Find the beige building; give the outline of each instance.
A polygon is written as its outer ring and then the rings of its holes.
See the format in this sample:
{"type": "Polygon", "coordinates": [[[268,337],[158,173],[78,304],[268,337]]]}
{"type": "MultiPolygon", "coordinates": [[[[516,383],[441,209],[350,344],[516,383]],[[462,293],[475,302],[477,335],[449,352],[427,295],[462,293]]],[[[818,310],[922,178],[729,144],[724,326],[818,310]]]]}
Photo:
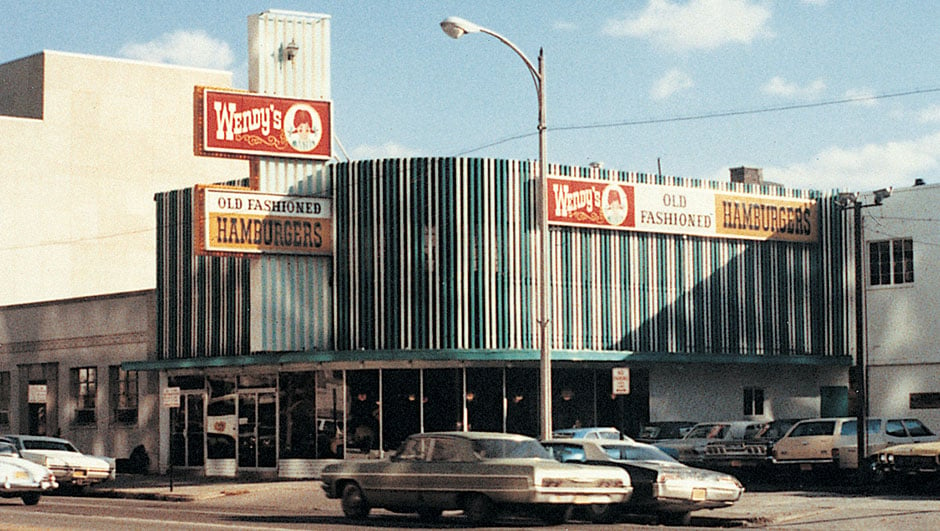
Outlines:
{"type": "Polygon", "coordinates": [[[3,238],[0,251],[0,375],[0,433],[18,432],[59,434],[70,439],[87,452],[125,458],[140,443],[153,455],[157,447],[158,374],[120,370],[120,362],[149,359],[155,353],[155,193],[163,190],[248,177],[246,161],[195,156],[193,150],[193,91],[195,86],[229,87],[232,75],[227,72],[46,51],[0,65],[0,169],[4,192],[0,197],[3,238]]]}
{"type": "Polygon", "coordinates": [[[155,283],[154,260],[155,239],[154,192],[248,177],[248,164],[244,161],[194,156],[193,149],[193,88],[197,85],[230,87],[232,73],[46,51],[0,66],[0,162],[4,192],[0,197],[0,219],[2,223],[0,306],[154,288],[155,283]]]}

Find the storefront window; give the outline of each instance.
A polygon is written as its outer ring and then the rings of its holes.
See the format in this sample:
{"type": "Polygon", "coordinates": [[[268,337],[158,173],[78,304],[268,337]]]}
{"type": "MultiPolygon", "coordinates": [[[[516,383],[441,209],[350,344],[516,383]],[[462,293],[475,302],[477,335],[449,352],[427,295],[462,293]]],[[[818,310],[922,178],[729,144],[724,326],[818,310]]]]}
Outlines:
{"type": "Polygon", "coordinates": [[[538,370],[533,368],[506,368],[506,395],[507,407],[506,432],[517,433],[535,437],[539,435],[539,379],[538,370]]]}
{"type": "Polygon", "coordinates": [[[346,448],[347,452],[355,451],[366,453],[379,448],[379,370],[359,370],[357,371],[347,371],[348,405],[348,424],[346,448]]]}
{"type": "Polygon", "coordinates": [[[236,438],[238,425],[236,411],[235,377],[229,377],[217,376],[208,378],[209,390],[209,399],[207,410],[206,442],[207,448],[207,459],[234,459],[236,454],[236,438]]]}
{"type": "Polygon", "coordinates": [[[463,382],[461,369],[425,369],[424,374],[424,424],[425,432],[463,430],[462,409],[463,382]]]}
{"type": "Polygon", "coordinates": [[[280,459],[309,459],[340,458],[344,456],[342,422],[343,416],[341,395],[342,385],[341,373],[337,378],[329,371],[311,372],[281,373],[280,378],[280,459]]]}
{"type": "Polygon", "coordinates": [[[420,432],[421,428],[420,377],[420,371],[416,369],[391,370],[387,369],[382,371],[383,385],[383,396],[382,400],[384,417],[383,428],[383,444],[386,450],[395,450],[409,434],[420,432]]]}
{"type": "Polygon", "coordinates": [[[467,384],[466,403],[468,414],[469,430],[503,432],[503,368],[467,368],[466,373],[467,384]]]}

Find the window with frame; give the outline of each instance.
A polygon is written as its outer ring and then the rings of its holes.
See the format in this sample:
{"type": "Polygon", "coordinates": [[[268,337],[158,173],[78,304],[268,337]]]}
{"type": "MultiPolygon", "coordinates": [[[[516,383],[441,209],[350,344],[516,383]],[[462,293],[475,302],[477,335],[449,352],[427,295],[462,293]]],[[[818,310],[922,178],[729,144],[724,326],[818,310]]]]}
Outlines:
{"type": "Polygon", "coordinates": [[[92,424],[96,422],[95,412],[98,384],[97,371],[97,367],[72,368],[72,380],[73,394],[76,401],[75,424],[92,424]]]}
{"type": "Polygon", "coordinates": [[[12,389],[11,388],[10,371],[0,372],[0,426],[9,426],[9,413],[12,389]]]}
{"type": "Polygon", "coordinates": [[[914,282],[913,251],[913,239],[896,239],[883,241],[869,242],[870,283],[872,286],[910,283],[914,282]]]}
{"type": "Polygon", "coordinates": [[[112,421],[119,423],[136,424],[138,419],[138,386],[139,376],[138,371],[123,371],[120,366],[110,366],[111,407],[112,411],[112,421]]]}
{"type": "Polygon", "coordinates": [[[744,415],[749,416],[759,416],[764,414],[764,389],[755,387],[745,387],[743,395],[744,415]]]}

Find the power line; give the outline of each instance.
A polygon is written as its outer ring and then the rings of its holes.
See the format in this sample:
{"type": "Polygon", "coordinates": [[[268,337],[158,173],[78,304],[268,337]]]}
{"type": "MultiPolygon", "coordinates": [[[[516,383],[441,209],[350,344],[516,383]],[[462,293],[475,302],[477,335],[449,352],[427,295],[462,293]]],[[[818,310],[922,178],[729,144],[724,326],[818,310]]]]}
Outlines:
{"type": "MultiPolygon", "coordinates": [[[[629,120],[591,124],[548,127],[548,131],[566,131],[611,128],[681,122],[778,112],[815,108],[861,102],[934,93],[940,92],[940,87],[916,89],[899,92],[865,96],[861,96],[816,102],[767,107],[755,109],[711,112],[701,114],[637,120],[629,120]]],[[[512,141],[537,135],[537,131],[510,136],[478,147],[459,152],[456,156],[461,156],[512,141]]]]}

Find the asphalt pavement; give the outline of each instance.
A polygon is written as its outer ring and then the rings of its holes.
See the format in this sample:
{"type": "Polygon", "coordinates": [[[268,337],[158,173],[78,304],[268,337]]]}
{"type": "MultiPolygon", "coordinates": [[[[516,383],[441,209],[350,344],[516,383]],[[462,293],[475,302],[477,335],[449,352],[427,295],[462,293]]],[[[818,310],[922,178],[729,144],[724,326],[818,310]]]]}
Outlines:
{"type": "MultiPolygon", "coordinates": [[[[869,522],[879,522],[878,529],[888,521],[884,518],[903,513],[926,520],[909,520],[911,529],[937,529],[940,525],[940,504],[934,488],[912,492],[900,492],[896,489],[884,490],[848,487],[840,481],[840,485],[802,487],[798,485],[759,487],[746,492],[738,502],[727,508],[697,511],[692,514],[692,527],[708,528],[739,527],[787,529],[856,529],[869,522]]],[[[116,479],[87,489],[84,496],[154,500],[173,502],[193,502],[233,496],[242,497],[243,501],[277,499],[279,483],[289,490],[298,489],[311,495],[311,506],[339,509],[339,502],[325,497],[318,480],[284,480],[257,478],[218,478],[194,476],[141,475],[119,474],[116,479]]]]}

